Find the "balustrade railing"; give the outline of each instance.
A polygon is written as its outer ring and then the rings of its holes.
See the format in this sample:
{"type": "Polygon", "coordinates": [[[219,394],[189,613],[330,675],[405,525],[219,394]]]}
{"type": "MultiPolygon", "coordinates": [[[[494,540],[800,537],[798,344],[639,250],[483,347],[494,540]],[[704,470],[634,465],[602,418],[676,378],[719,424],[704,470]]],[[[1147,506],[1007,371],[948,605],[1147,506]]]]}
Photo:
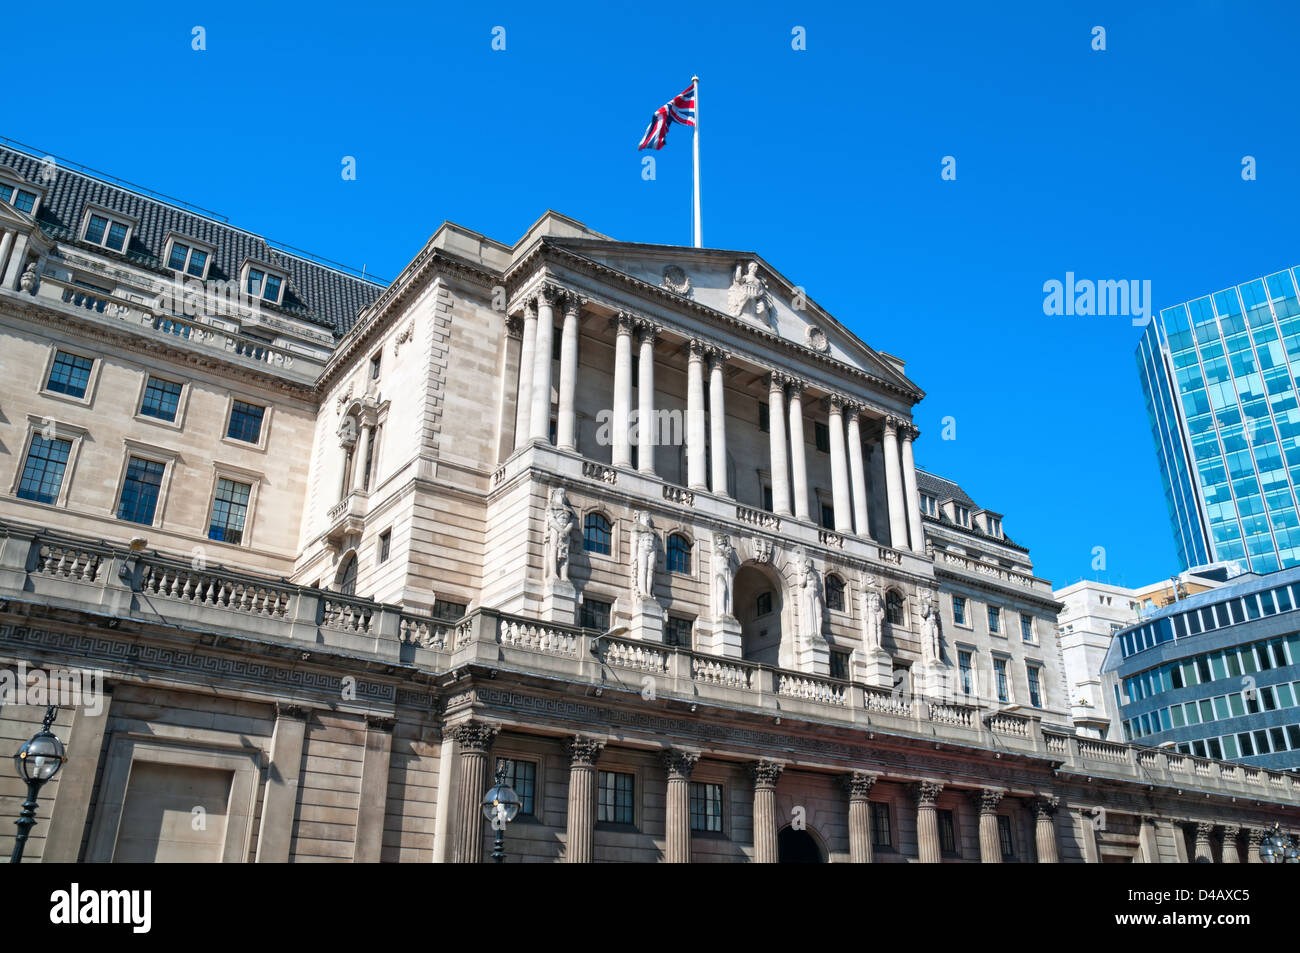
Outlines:
{"type": "Polygon", "coordinates": [[[87,582],[93,582],[97,580],[104,554],[86,548],[70,545],[51,544],[40,545],[36,572],[48,575],[74,579],[87,582]]]}
{"type": "Polygon", "coordinates": [[[281,588],[268,584],[186,567],[145,561],[142,566],[140,590],[147,594],[209,607],[226,609],[271,618],[285,618],[289,612],[292,590],[287,587],[281,588]]]}

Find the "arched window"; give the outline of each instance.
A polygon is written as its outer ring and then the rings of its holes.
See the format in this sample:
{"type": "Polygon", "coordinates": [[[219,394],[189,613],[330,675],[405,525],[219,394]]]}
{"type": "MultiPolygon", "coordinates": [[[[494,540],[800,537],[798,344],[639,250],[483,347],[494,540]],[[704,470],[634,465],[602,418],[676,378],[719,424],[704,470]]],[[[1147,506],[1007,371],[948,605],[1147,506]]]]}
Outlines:
{"type": "Polygon", "coordinates": [[[904,625],[904,601],[902,595],[895,590],[890,590],[886,596],[886,613],[888,623],[892,625],[904,625]]]}
{"type": "Polygon", "coordinates": [[[669,572],[675,572],[689,575],[691,571],[691,544],[689,540],[680,534],[674,534],[669,537],[667,545],[667,568],[669,572]]]}
{"type": "Polygon", "coordinates": [[[825,588],[827,608],[844,612],[845,606],[844,594],[846,585],[837,575],[828,574],[826,578],[825,588]]]}
{"type": "Polygon", "coordinates": [[[350,554],[336,577],[337,585],[337,591],[342,594],[351,596],[355,594],[357,578],[357,560],[355,554],[350,554]]]}
{"type": "Polygon", "coordinates": [[[584,550],[606,555],[611,555],[611,539],[612,525],[610,521],[599,513],[588,513],[584,520],[583,541],[584,550]]]}

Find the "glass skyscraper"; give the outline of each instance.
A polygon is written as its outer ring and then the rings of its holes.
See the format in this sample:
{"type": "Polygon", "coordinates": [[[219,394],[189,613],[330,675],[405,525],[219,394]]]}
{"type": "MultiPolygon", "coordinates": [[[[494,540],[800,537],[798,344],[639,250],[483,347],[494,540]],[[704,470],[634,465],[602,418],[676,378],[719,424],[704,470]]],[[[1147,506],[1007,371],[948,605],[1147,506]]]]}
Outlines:
{"type": "Polygon", "coordinates": [[[1300,373],[1300,313],[1295,272],[1287,270],[1164,310],[1148,325],[1136,353],[1180,562],[1183,568],[1229,559],[1258,574],[1300,564],[1300,525],[1296,488],[1300,480],[1300,407],[1297,380],[1300,373]]]}

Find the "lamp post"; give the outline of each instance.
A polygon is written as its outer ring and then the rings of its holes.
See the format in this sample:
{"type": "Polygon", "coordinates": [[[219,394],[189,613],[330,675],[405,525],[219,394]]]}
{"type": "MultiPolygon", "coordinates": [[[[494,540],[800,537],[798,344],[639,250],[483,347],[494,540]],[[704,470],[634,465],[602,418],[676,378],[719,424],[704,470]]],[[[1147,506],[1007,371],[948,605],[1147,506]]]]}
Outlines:
{"type": "Polygon", "coordinates": [[[506,825],[515,818],[521,806],[521,801],[515,791],[505,781],[505,760],[498,760],[493,785],[485,794],[481,803],[484,817],[490,821],[496,833],[492,858],[494,862],[501,863],[505,860],[504,843],[504,830],[506,825]]]}
{"type": "Polygon", "coordinates": [[[1300,863],[1300,848],[1293,839],[1283,834],[1280,830],[1280,825],[1275,822],[1273,829],[1264,836],[1259,847],[1259,855],[1262,862],[1267,863],[1300,863]]]}
{"type": "Polygon", "coordinates": [[[14,756],[15,765],[19,775],[27,784],[27,798],[22,806],[23,810],[16,822],[18,831],[10,863],[20,863],[31,828],[36,824],[35,814],[41,785],[52,779],[67,759],[64,744],[49,730],[57,712],[57,706],[49,706],[44,717],[41,730],[25,743],[14,756]]]}

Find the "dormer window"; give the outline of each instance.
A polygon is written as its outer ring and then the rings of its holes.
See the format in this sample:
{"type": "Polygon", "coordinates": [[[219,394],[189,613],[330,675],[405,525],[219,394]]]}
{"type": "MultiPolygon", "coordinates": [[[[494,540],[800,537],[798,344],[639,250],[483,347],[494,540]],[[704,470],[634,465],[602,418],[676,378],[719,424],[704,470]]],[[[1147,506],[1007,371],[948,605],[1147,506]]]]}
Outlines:
{"type": "Polygon", "coordinates": [[[921,494],[920,497],[922,510],[927,515],[934,517],[938,517],[939,509],[937,500],[935,497],[925,494],[921,494]]]}
{"type": "Polygon", "coordinates": [[[970,527],[970,511],[968,507],[960,505],[956,505],[956,522],[963,527],[970,527]]]}
{"type": "Polygon", "coordinates": [[[189,240],[173,236],[170,240],[167,262],[167,267],[182,275],[193,277],[203,280],[206,276],[208,266],[211,256],[211,249],[189,240]]]}
{"type": "Polygon", "coordinates": [[[988,534],[995,537],[1002,537],[1000,519],[989,517],[988,520],[988,534]]]}
{"type": "Polygon", "coordinates": [[[250,262],[244,264],[242,285],[246,294],[273,304],[280,304],[286,275],[274,271],[258,262],[250,262]]]}
{"type": "Polygon", "coordinates": [[[25,213],[34,214],[34,210],[38,197],[35,192],[7,182],[0,181],[0,200],[25,213]]]}
{"type": "Polygon", "coordinates": [[[118,252],[124,252],[129,241],[131,225],[127,220],[114,217],[106,212],[92,210],[88,212],[82,237],[86,242],[118,252]]]}

